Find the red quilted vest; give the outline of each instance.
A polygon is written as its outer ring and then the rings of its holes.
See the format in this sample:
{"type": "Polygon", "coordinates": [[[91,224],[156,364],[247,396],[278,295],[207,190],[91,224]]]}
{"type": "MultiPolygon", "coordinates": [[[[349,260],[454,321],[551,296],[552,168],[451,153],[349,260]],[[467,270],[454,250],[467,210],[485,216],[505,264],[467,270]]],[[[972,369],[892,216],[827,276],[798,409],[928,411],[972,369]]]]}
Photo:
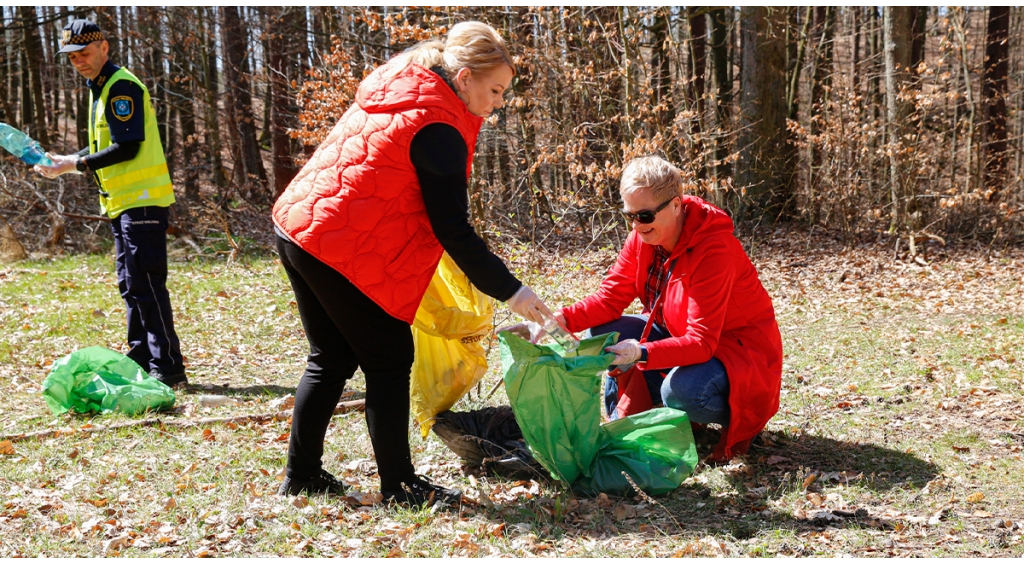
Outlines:
{"type": "Polygon", "coordinates": [[[382,76],[393,68],[390,63],[378,68],[360,84],[354,103],[277,200],[273,210],[273,222],[297,245],[342,274],[388,313],[411,324],[443,251],[429,222],[416,173],[409,156],[412,139],[424,126],[433,123],[449,123],[461,133],[468,149],[467,178],[470,173],[476,141],[483,119],[468,112],[466,106],[440,76],[414,63],[386,80],[382,76]]]}

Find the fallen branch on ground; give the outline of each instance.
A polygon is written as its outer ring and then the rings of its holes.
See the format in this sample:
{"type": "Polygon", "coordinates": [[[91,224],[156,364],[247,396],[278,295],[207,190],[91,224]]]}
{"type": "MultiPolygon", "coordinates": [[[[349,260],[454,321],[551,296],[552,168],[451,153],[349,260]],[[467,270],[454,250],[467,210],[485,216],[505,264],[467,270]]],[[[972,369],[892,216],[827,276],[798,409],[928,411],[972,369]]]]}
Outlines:
{"type": "MultiPolygon", "coordinates": [[[[199,427],[216,424],[236,424],[254,422],[260,423],[275,420],[283,420],[291,417],[293,410],[290,409],[274,413],[266,414],[255,414],[227,417],[212,417],[197,419],[167,419],[159,417],[128,421],[104,426],[93,426],[65,429],[54,429],[22,434],[0,435],[0,441],[7,440],[17,442],[34,439],[56,438],[61,436],[84,435],[134,427],[149,427],[153,426],[168,427],[199,427]]],[[[355,410],[362,410],[365,405],[365,398],[353,401],[339,402],[334,411],[335,415],[355,410]]]]}

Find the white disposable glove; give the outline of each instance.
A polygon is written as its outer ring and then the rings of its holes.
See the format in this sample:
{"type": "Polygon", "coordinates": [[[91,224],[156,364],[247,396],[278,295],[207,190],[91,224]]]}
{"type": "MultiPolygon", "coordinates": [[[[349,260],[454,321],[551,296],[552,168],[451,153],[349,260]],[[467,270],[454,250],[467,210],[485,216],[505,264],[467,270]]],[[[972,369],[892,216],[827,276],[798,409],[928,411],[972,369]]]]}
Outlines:
{"type": "Polygon", "coordinates": [[[508,307],[515,313],[528,320],[543,325],[546,317],[552,317],[553,313],[540,299],[529,286],[523,285],[507,302],[508,307]]]}
{"type": "Polygon", "coordinates": [[[535,344],[547,334],[543,327],[536,323],[529,321],[496,329],[497,333],[507,331],[512,333],[525,340],[528,340],[531,344],[535,344]]]}
{"type": "Polygon", "coordinates": [[[80,173],[77,169],[77,163],[80,157],[76,155],[54,155],[47,153],[45,154],[52,160],[53,164],[49,166],[38,164],[33,167],[34,171],[43,176],[50,179],[54,179],[64,174],[71,173],[80,173]]]}
{"type": "Polygon", "coordinates": [[[639,361],[641,354],[641,344],[635,339],[627,339],[605,348],[605,351],[613,353],[616,355],[612,364],[620,366],[629,366],[639,361]]]}

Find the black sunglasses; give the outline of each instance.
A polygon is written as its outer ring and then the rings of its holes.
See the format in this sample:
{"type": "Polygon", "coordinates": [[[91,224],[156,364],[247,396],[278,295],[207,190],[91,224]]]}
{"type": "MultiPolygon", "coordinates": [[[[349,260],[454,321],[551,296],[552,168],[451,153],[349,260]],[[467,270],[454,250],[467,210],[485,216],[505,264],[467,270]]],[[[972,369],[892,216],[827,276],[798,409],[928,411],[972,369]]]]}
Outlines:
{"type": "Polygon", "coordinates": [[[659,205],[656,209],[650,210],[643,210],[636,212],[631,212],[623,211],[621,212],[628,223],[630,223],[634,220],[642,224],[651,224],[655,219],[656,215],[675,199],[675,196],[659,205]]]}

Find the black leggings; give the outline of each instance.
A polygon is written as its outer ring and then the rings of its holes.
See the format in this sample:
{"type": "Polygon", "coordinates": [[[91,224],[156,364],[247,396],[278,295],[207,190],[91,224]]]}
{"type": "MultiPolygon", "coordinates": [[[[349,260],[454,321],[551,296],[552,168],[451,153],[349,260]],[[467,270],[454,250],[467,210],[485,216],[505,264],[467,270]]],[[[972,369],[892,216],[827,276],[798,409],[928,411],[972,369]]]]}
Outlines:
{"type": "Polygon", "coordinates": [[[409,395],[411,367],[414,359],[414,347],[410,325],[386,312],[338,272],[277,233],[277,249],[292,286],[310,349],[306,369],[296,390],[286,474],[290,478],[298,480],[309,479],[320,471],[325,434],[346,382],[361,367],[366,379],[365,416],[377,464],[382,490],[399,490],[401,483],[414,477],[408,438],[410,403],[409,395]]]}

